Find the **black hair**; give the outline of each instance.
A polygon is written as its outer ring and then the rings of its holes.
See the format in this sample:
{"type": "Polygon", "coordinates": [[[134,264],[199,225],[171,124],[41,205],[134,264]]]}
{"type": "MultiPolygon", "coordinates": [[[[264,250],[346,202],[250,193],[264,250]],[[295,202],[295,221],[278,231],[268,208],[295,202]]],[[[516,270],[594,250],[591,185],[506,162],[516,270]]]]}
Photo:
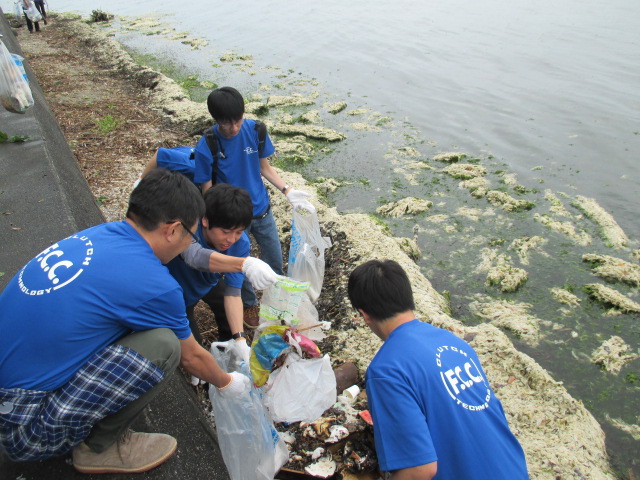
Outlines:
{"type": "Polygon", "coordinates": [[[209,224],[209,228],[216,227],[228,229],[232,229],[240,227],[244,229],[248,228],[252,220],[253,214],[253,204],[249,194],[245,189],[227,184],[223,183],[219,183],[209,188],[204,195],[204,199],[206,207],[206,211],[205,215],[209,224]]]}
{"type": "Polygon", "coordinates": [[[353,307],[365,311],[373,320],[382,321],[390,318],[399,313],[415,309],[414,299],[410,282],[406,273],[398,263],[392,260],[370,260],[355,268],[349,276],[348,285],[348,295],[353,307]]]}
{"type": "Polygon", "coordinates": [[[153,231],[164,223],[170,223],[174,221],[180,221],[189,226],[193,225],[205,214],[205,205],[201,194],[197,187],[186,177],[180,173],[169,171],[163,168],[157,168],[145,175],[130,196],[126,217],[132,220],[146,231],[153,231]]]}
{"type": "Polygon", "coordinates": [[[232,87],[222,87],[214,90],[210,93],[207,99],[207,106],[211,115],[218,123],[228,121],[238,122],[243,116],[245,111],[244,99],[239,91],[232,87]]]}

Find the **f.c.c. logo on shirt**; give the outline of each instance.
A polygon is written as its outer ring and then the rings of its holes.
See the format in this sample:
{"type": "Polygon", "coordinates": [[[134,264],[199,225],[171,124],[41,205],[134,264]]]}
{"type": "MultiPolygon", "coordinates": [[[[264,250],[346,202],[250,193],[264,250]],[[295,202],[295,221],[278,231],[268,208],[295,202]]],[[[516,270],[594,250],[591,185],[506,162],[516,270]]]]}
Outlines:
{"type": "Polygon", "coordinates": [[[87,236],[72,235],[66,239],[52,245],[43,251],[28,263],[20,272],[18,282],[20,290],[27,295],[35,296],[48,294],[65,286],[77,279],[90,264],[94,250],[91,240],[87,236]]]}
{"type": "Polygon", "coordinates": [[[454,346],[444,345],[436,348],[436,364],[439,369],[442,382],[449,395],[460,407],[470,411],[481,411],[488,408],[491,397],[491,391],[483,374],[476,363],[465,350],[454,346]]]}

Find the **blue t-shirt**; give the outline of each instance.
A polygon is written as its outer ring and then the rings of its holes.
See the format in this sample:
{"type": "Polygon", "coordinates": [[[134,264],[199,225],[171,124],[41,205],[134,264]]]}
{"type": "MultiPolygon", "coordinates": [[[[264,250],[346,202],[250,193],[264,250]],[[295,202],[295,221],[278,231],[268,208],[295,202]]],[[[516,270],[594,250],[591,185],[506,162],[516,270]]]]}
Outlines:
{"type": "MultiPolygon", "coordinates": [[[[186,306],[191,306],[196,304],[202,297],[208,293],[211,288],[217,284],[220,278],[224,276],[226,286],[240,289],[244,281],[244,274],[240,272],[223,274],[217,273],[200,271],[192,268],[187,265],[179,255],[168,263],[167,266],[171,274],[182,287],[184,299],[186,306]]],[[[249,256],[250,250],[250,241],[245,231],[238,241],[234,243],[225,251],[220,251],[208,245],[204,239],[202,231],[202,224],[200,223],[198,229],[197,234],[203,247],[217,251],[226,255],[237,257],[245,257],[249,256]]]]}
{"type": "Polygon", "coordinates": [[[157,150],[156,159],[157,166],[181,173],[193,182],[194,180],[195,158],[195,151],[194,147],[182,146],[171,148],[166,148],[162,147],[157,150]]]}
{"type": "Polygon", "coordinates": [[[0,297],[0,387],[39,390],[54,390],[61,386],[97,352],[133,331],[142,331],[162,327],[171,328],[179,339],[186,339],[191,334],[180,287],[144,239],[127,221],[102,224],[77,233],[52,245],[32,259],[10,282],[0,297]]]}
{"type": "MultiPolygon", "coordinates": [[[[269,197],[260,172],[260,160],[258,152],[258,133],[255,129],[255,120],[245,119],[239,133],[232,138],[228,139],[219,134],[217,124],[212,127],[217,137],[220,150],[224,151],[225,158],[218,154],[218,165],[216,183],[225,183],[243,188],[248,191],[253,203],[253,211],[254,217],[263,214],[269,206],[269,197]]],[[[203,135],[196,146],[195,159],[195,170],[194,180],[198,185],[212,180],[212,166],[213,158],[204,136],[203,135]]],[[[263,157],[270,157],[275,150],[268,134],[265,139],[263,157]]]]}
{"type": "Polygon", "coordinates": [[[524,452],[508,426],[501,403],[492,391],[475,351],[468,344],[451,333],[418,320],[413,320],[394,329],[370,364],[366,376],[366,389],[373,420],[375,444],[381,470],[390,471],[417,466],[438,461],[436,480],[485,479],[519,480],[528,478],[524,452]]]}

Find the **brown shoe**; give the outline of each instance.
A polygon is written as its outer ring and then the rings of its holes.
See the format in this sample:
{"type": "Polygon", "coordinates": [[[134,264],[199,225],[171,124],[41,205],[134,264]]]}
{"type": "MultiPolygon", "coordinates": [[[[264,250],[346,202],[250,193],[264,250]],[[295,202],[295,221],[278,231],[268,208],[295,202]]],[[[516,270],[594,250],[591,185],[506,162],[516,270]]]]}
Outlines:
{"type": "Polygon", "coordinates": [[[154,433],[139,433],[129,430],[122,438],[102,453],[94,453],[84,442],[74,448],[72,453],[74,469],[82,473],[139,473],[148,471],[163,463],[174,454],[177,446],[177,440],[169,435],[154,433]]]}
{"type": "Polygon", "coordinates": [[[254,329],[258,326],[259,322],[259,309],[260,309],[259,305],[254,306],[244,307],[243,316],[243,321],[245,328],[254,329]]]}

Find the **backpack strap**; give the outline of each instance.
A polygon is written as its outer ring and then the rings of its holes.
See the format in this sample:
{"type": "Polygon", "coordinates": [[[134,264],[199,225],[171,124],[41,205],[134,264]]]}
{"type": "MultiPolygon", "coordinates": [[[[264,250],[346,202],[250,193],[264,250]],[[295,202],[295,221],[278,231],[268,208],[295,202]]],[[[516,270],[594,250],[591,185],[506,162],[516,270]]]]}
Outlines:
{"type": "Polygon", "coordinates": [[[264,149],[265,147],[265,143],[267,132],[267,128],[264,122],[256,119],[254,128],[258,133],[258,148],[259,158],[263,158],[264,149]]]}
{"type": "Polygon", "coordinates": [[[212,155],[213,160],[212,167],[212,185],[216,185],[218,160],[219,156],[225,159],[224,151],[221,151],[217,136],[214,132],[212,127],[205,130],[204,135],[205,139],[210,150],[212,155]]]}

